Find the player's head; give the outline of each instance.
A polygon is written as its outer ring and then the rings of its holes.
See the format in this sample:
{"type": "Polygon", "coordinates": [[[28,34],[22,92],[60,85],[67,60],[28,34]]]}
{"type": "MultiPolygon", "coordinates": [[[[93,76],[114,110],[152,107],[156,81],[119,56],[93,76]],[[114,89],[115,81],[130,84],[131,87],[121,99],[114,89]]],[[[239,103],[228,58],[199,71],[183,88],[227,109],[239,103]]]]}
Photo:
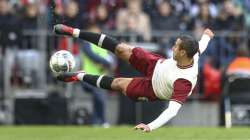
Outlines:
{"type": "Polygon", "coordinates": [[[176,41],[174,46],[173,47],[173,57],[176,61],[177,60],[184,58],[187,58],[192,59],[194,55],[198,52],[199,48],[199,46],[198,41],[197,41],[192,37],[188,35],[180,35],[182,36],[178,37],[176,41]]]}

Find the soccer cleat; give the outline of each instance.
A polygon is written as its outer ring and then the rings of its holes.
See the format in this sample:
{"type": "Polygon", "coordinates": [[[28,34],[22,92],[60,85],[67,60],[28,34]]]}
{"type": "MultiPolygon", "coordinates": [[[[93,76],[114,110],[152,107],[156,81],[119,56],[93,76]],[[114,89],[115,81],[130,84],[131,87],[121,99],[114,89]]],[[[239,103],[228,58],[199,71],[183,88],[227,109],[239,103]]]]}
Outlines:
{"type": "Polygon", "coordinates": [[[81,71],[79,72],[68,72],[62,73],[58,75],[57,74],[57,78],[56,76],[57,80],[65,82],[75,82],[80,81],[79,78],[80,75],[78,74],[83,74],[86,72],[81,71]]]}
{"type": "Polygon", "coordinates": [[[59,35],[64,35],[73,36],[73,34],[74,28],[61,24],[58,24],[54,26],[54,32],[59,35]]]}

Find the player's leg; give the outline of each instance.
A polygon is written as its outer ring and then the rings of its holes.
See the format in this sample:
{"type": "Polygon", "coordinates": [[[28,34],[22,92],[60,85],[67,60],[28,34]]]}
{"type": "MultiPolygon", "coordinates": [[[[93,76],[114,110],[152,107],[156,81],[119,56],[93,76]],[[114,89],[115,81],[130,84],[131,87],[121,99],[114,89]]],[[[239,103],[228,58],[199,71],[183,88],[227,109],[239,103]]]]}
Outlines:
{"type": "Polygon", "coordinates": [[[66,82],[82,81],[86,82],[91,85],[96,86],[96,87],[111,90],[121,92],[125,95],[126,95],[126,90],[128,86],[132,80],[134,78],[115,78],[102,75],[97,75],[87,74],[84,72],[70,72],[66,73],[63,73],[58,75],[57,78],[58,80],[66,82]]]}
{"type": "Polygon", "coordinates": [[[136,100],[146,100],[153,101],[157,100],[157,98],[154,93],[151,82],[152,82],[150,78],[145,77],[125,78],[114,78],[106,76],[100,75],[102,76],[96,75],[87,74],[83,72],[76,72],[74,73],[70,72],[68,73],[64,73],[60,74],[57,78],[58,80],[66,82],[81,81],[87,82],[87,83],[100,88],[116,91],[120,92],[127,96],[131,99],[136,100]]]}
{"type": "Polygon", "coordinates": [[[54,27],[54,30],[56,34],[65,35],[69,35],[74,37],[78,37],[84,40],[88,41],[97,45],[103,48],[111,51],[116,54],[119,58],[128,62],[129,61],[132,66],[137,70],[142,73],[146,76],[152,76],[153,71],[155,65],[158,60],[162,58],[162,57],[147,51],[141,48],[134,48],[134,47],[124,43],[121,43],[115,39],[104,34],[100,34],[96,33],[82,31],[79,29],[70,27],[60,24],[59,24],[54,27]]]}
{"type": "Polygon", "coordinates": [[[77,28],[73,28],[65,25],[59,24],[57,25],[55,25],[54,30],[55,33],[61,35],[66,35],[74,37],[79,38],[97,45],[98,46],[108,50],[114,53],[120,58],[123,60],[128,61],[132,53],[132,50],[134,47],[124,43],[122,43],[115,39],[111,37],[104,34],[94,33],[81,30],[77,28]]]}

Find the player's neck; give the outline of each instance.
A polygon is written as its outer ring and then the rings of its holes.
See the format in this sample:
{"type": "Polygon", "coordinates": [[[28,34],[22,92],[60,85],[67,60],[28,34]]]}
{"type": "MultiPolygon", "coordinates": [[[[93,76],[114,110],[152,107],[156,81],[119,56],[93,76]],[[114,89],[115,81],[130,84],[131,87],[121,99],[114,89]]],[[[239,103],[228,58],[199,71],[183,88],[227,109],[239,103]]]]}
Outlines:
{"type": "Polygon", "coordinates": [[[192,66],[194,61],[193,59],[182,59],[178,61],[177,62],[177,66],[180,68],[188,68],[192,66]]]}

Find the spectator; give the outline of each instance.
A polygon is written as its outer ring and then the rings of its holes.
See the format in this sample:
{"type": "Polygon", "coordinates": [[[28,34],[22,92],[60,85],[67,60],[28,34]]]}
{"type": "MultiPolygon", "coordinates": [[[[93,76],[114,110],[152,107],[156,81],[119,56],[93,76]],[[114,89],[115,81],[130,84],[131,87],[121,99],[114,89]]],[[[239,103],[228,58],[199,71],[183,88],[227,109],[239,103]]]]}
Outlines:
{"type": "MultiPolygon", "coordinates": [[[[69,0],[67,4],[65,6],[65,14],[63,18],[63,23],[65,23],[67,25],[79,28],[83,28],[82,20],[81,19],[79,15],[79,10],[78,3],[74,0],[69,0]]],[[[59,38],[59,50],[68,50],[72,52],[75,56],[79,55],[79,46],[76,40],[77,39],[73,39],[73,40],[63,37],[61,38],[59,38]]]]}
{"type": "Polygon", "coordinates": [[[245,24],[248,29],[250,26],[250,1],[248,0],[242,0],[240,1],[236,1],[237,3],[241,8],[241,9],[243,12],[245,20],[245,24]]]}
{"type": "Polygon", "coordinates": [[[210,28],[213,27],[215,21],[214,20],[214,19],[209,11],[209,4],[207,3],[201,3],[199,9],[200,9],[198,15],[191,19],[191,21],[188,27],[188,29],[193,30],[192,28],[198,25],[195,24],[201,24],[202,26],[210,28]]]}
{"type": "MultiPolygon", "coordinates": [[[[39,17],[38,3],[34,2],[30,1],[32,2],[27,3],[24,8],[24,13],[21,19],[21,25],[23,32],[27,31],[31,31],[34,32],[37,28],[38,30],[38,15],[39,17]]],[[[23,36],[22,41],[22,48],[30,49],[35,47],[36,45],[37,40],[36,36],[33,36],[29,35],[27,36],[23,36]]]]}
{"type": "Polygon", "coordinates": [[[48,4],[47,8],[48,6],[49,21],[49,25],[52,25],[49,27],[54,27],[52,26],[58,23],[61,23],[63,18],[64,11],[63,8],[63,4],[62,0],[53,0],[55,1],[49,0],[48,4]]]}
{"type": "Polygon", "coordinates": [[[156,30],[179,30],[179,25],[180,21],[178,19],[177,15],[174,14],[173,9],[168,1],[163,1],[157,5],[157,12],[152,17],[152,28],[156,30]]]}
{"type": "Polygon", "coordinates": [[[11,8],[9,3],[8,0],[0,0],[0,20],[1,18],[0,22],[0,26],[3,27],[9,24],[9,23],[13,23],[11,22],[9,22],[15,20],[13,15],[11,13],[11,8]]]}
{"type": "Polygon", "coordinates": [[[106,5],[102,4],[100,5],[98,5],[96,11],[95,15],[96,14],[93,18],[91,22],[98,25],[102,30],[109,30],[114,29],[115,25],[115,22],[109,14],[106,5]]]}
{"type": "Polygon", "coordinates": [[[101,5],[105,5],[107,8],[110,14],[111,12],[111,14],[114,13],[121,8],[124,7],[124,0],[80,0],[83,1],[88,1],[86,2],[87,4],[87,12],[91,13],[96,11],[95,8],[96,10],[98,6],[101,5]]]}
{"type": "Polygon", "coordinates": [[[227,76],[228,75],[239,74],[243,75],[242,74],[250,75],[250,59],[249,52],[247,48],[248,47],[242,47],[242,46],[237,49],[237,55],[229,65],[226,71],[227,76]]]}
{"type": "Polygon", "coordinates": [[[199,15],[199,11],[201,11],[200,7],[201,8],[203,8],[199,5],[207,4],[208,6],[209,15],[214,18],[217,17],[218,13],[217,6],[212,2],[210,1],[212,0],[197,0],[197,2],[192,5],[191,6],[189,12],[190,12],[190,16],[193,17],[197,17],[195,16],[199,15]]]}
{"type": "Polygon", "coordinates": [[[221,87],[221,72],[220,70],[215,68],[212,63],[211,60],[213,59],[207,59],[203,67],[202,71],[203,71],[202,75],[204,79],[203,80],[203,85],[204,99],[216,101],[218,100],[220,96],[219,96],[222,90],[221,87]]]}
{"type": "Polygon", "coordinates": [[[79,11],[79,7],[78,3],[74,0],[69,0],[65,5],[65,14],[63,19],[63,23],[67,25],[79,28],[82,28],[83,26],[83,21],[81,19],[79,11]]]}
{"type": "MultiPolygon", "coordinates": [[[[106,71],[113,67],[113,61],[110,61],[110,57],[109,52],[105,50],[98,47],[93,44],[86,42],[85,42],[83,47],[82,48],[83,55],[82,56],[82,69],[86,72],[93,74],[104,74],[108,72],[106,71]]],[[[93,113],[92,124],[95,125],[102,125],[103,127],[107,127],[107,121],[105,116],[106,108],[106,91],[103,90],[93,86],[84,82],[82,82],[83,89],[88,92],[93,96],[93,113]]],[[[99,27],[95,25],[90,25],[92,26],[89,26],[88,30],[94,32],[99,32],[101,31],[99,27]]]]}
{"type": "MultiPolygon", "coordinates": [[[[242,11],[230,0],[225,0],[222,4],[222,6],[220,10],[220,14],[218,16],[215,20],[214,28],[217,30],[221,30],[226,31],[230,30],[231,31],[237,31],[235,32],[242,31],[244,28],[244,18],[242,14],[242,11]]],[[[217,55],[215,60],[219,68],[222,68],[228,65],[229,63],[235,56],[236,49],[238,45],[239,44],[243,41],[242,37],[236,34],[231,34],[231,36],[224,37],[222,36],[216,39],[215,45],[218,47],[214,48],[217,55]]]]}
{"type": "Polygon", "coordinates": [[[244,24],[244,17],[241,10],[235,6],[233,2],[230,0],[225,0],[223,3],[222,8],[221,8],[215,23],[216,26],[214,27],[218,30],[233,30],[231,31],[239,30],[243,30],[244,24]]]}
{"type": "Polygon", "coordinates": [[[127,7],[128,8],[119,10],[117,16],[117,21],[116,23],[118,32],[124,32],[135,33],[143,37],[144,40],[149,41],[151,38],[151,32],[150,21],[149,16],[144,13],[141,8],[141,0],[128,0],[127,3],[127,7]]]}
{"type": "Polygon", "coordinates": [[[36,29],[37,27],[37,21],[39,14],[38,4],[35,2],[30,2],[23,8],[25,9],[22,19],[22,28],[25,29],[36,29]]]}
{"type": "MultiPolygon", "coordinates": [[[[80,0],[82,1],[86,1],[85,4],[86,4],[85,9],[87,10],[85,10],[87,14],[82,15],[84,16],[85,19],[87,17],[88,21],[89,19],[91,23],[97,22],[100,23],[100,17],[98,16],[103,16],[101,17],[105,19],[106,18],[104,15],[105,12],[109,13],[107,15],[108,21],[104,21],[108,23],[103,23],[105,24],[104,27],[105,27],[104,30],[107,26],[109,29],[113,29],[114,27],[114,23],[117,11],[118,10],[123,7],[124,7],[124,1],[122,0],[80,0]],[[100,12],[104,12],[104,13],[100,13],[100,12]]],[[[101,28],[103,28],[102,25],[98,24],[101,28]]],[[[101,20],[102,21],[104,20],[102,19],[101,20]]]]}
{"type": "Polygon", "coordinates": [[[0,52],[4,52],[5,51],[5,47],[15,46],[19,46],[20,45],[19,38],[20,28],[16,25],[19,25],[18,18],[14,15],[12,13],[12,8],[10,4],[9,0],[0,0],[0,35],[1,33],[0,40],[1,40],[0,45],[1,46],[0,49],[1,49],[0,52]]]}

